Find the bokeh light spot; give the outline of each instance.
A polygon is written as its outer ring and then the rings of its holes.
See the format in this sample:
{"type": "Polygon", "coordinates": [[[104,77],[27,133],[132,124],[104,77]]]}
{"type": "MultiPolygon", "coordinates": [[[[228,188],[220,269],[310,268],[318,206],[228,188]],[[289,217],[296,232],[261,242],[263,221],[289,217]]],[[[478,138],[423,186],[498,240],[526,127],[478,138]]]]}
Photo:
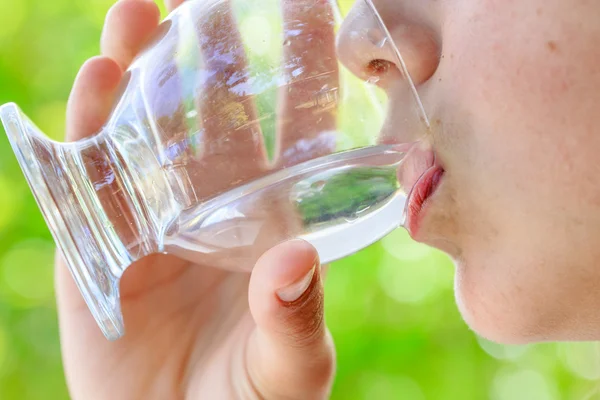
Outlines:
{"type": "Polygon", "coordinates": [[[27,15],[28,9],[27,11],[28,2],[22,1],[2,1],[2,9],[0,13],[0,43],[6,40],[10,40],[17,31],[19,31],[27,15]]]}
{"type": "Polygon", "coordinates": [[[8,180],[7,178],[0,174],[0,232],[7,228],[11,223],[16,215],[18,214],[19,203],[19,192],[15,190],[16,185],[8,180]]]}
{"type": "Polygon", "coordinates": [[[515,400],[519,399],[536,400],[552,400],[557,399],[557,390],[554,384],[543,375],[537,371],[533,370],[516,370],[500,369],[494,378],[491,389],[491,400],[515,400]]]}
{"type": "Polygon", "coordinates": [[[343,260],[338,261],[327,269],[327,278],[325,282],[326,289],[325,304],[326,316],[328,323],[337,332],[347,332],[359,329],[365,324],[368,316],[372,315],[374,308],[378,306],[375,298],[379,290],[378,285],[369,283],[375,280],[374,272],[369,266],[369,261],[374,255],[374,249],[371,248],[343,260]]]}
{"type": "Polygon", "coordinates": [[[59,342],[57,314],[55,309],[49,307],[41,306],[26,311],[14,326],[13,330],[14,334],[18,335],[20,340],[26,343],[41,357],[48,361],[52,361],[58,363],[60,360],[60,349],[52,344],[59,342]]]}
{"type": "Polygon", "coordinates": [[[19,243],[7,252],[1,261],[2,277],[2,283],[10,297],[10,301],[15,305],[22,306],[33,306],[43,302],[51,298],[53,293],[53,271],[54,247],[52,243],[48,241],[37,239],[33,239],[19,243]]]}
{"type": "Polygon", "coordinates": [[[392,256],[386,255],[383,258],[379,267],[379,282],[384,292],[393,299],[401,303],[418,303],[423,301],[430,296],[434,294],[444,285],[438,273],[440,265],[433,261],[425,261],[417,263],[407,262],[401,262],[392,256]]]}
{"type": "Polygon", "coordinates": [[[387,375],[376,373],[370,373],[366,372],[360,378],[360,385],[362,389],[362,394],[361,398],[368,399],[398,399],[425,400],[425,396],[419,384],[414,380],[407,376],[399,375],[387,375]]]}
{"type": "Polygon", "coordinates": [[[527,345],[517,346],[512,346],[495,343],[488,340],[477,335],[477,340],[481,348],[488,354],[494,358],[500,360],[507,360],[514,361],[520,358],[525,355],[530,348],[531,347],[527,345]]]}
{"type": "Polygon", "coordinates": [[[571,343],[562,343],[558,345],[558,353],[563,364],[573,373],[585,379],[592,380],[600,379],[600,343],[594,342],[573,342],[571,343]]]}
{"type": "Polygon", "coordinates": [[[381,242],[385,250],[396,258],[403,261],[416,261],[421,260],[432,254],[433,250],[429,247],[411,239],[405,229],[397,229],[384,238],[383,238],[381,242]]]}

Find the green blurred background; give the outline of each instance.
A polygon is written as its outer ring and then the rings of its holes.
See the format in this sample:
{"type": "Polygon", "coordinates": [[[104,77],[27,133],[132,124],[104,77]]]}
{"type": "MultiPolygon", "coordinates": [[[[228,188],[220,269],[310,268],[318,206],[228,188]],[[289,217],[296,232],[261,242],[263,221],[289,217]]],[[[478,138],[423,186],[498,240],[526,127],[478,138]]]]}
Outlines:
{"type": "MultiPolygon", "coordinates": [[[[377,244],[330,267],[326,290],[326,316],[337,346],[338,369],[333,399],[452,399],[543,400],[596,398],[600,373],[600,348],[597,343],[552,344],[518,347],[501,346],[481,339],[471,332],[461,319],[453,299],[453,267],[444,255],[412,242],[403,231],[398,231],[377,244]]],[[[0,399],[68,399],[61,363],[52,271],[54,247],[49,233],[2,132],[0,136],[0,399]]],[[[50,136],[60,140],[64,131],[64,113],[71,84],[82,61],[99,53],[98,41],[104,17],[113,0],[0,0],[0,104],[14,100],[50,136]]]]}

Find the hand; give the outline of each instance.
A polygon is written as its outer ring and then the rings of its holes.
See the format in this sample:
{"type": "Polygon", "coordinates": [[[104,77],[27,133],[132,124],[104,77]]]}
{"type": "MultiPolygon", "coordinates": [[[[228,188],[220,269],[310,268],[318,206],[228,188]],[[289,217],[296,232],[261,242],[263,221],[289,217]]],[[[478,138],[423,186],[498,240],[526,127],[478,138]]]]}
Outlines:
{"type": "MultiPolygon", "coordinates": [[[[127,333],[125,337],[115,342],[109,342],[103,337],[73,281],[62,259],[57,256],[56,279],[62,348],[68,385],[73,399],[169,399],[192,398],[223,399],[250,398],[281,399],[318,399],[328,397],[334,370],[334,348],[323,319],[323,297],[322,272],[315,249],[303,241],[291,241],[270,250],[260,259],[251,274],[225,271],[202,265],[194,265],[173,256],[155,255],[145,258],[128,269],[121,283],[121,301],[127,333]]],[[[97,133],[108,116],[123,72],[159,24],[159,12],[155,3],[145,0],[121,0],[108,13],[102,39],[102,56],[90,59],[82,66],[72,90],[67,113],[67,136],[70,141],[97,133]]],[[[171,0],[167,6],[174,8],[182,0],[171,0]]]]}

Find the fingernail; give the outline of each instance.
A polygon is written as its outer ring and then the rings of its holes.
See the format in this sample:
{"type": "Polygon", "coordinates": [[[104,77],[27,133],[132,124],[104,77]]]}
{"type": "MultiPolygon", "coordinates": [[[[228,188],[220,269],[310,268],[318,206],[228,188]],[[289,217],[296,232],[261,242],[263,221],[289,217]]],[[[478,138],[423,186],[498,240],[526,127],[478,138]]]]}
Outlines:
{"type": "Polygon", "coordinates": [[[307,290],[311,283],[316,269],[316,265],[310,269],[306,275],[294,283],[288,286],[277,291],[277,294],[280,299],[285,302],[293,302],[299,299],[306,290],[307,290]]]}

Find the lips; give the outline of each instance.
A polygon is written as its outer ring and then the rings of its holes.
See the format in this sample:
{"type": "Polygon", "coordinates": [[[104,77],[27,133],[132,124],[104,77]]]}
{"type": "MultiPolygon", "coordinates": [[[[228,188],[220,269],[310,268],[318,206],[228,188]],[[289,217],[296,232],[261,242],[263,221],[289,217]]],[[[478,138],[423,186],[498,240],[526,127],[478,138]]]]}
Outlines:
{"type": "Polygon", "coordinates": [[[412,145],[398,171],[398,178],[403,187],[408,191],[410,190],[405,208],[405,227],[414,239],[418,237],[422,221],[427,211],[429,200],[439,186],[444,174],[444,169],[436,162],[436,158],[432,149],[417,142],[417,144],[412,145]]]}

